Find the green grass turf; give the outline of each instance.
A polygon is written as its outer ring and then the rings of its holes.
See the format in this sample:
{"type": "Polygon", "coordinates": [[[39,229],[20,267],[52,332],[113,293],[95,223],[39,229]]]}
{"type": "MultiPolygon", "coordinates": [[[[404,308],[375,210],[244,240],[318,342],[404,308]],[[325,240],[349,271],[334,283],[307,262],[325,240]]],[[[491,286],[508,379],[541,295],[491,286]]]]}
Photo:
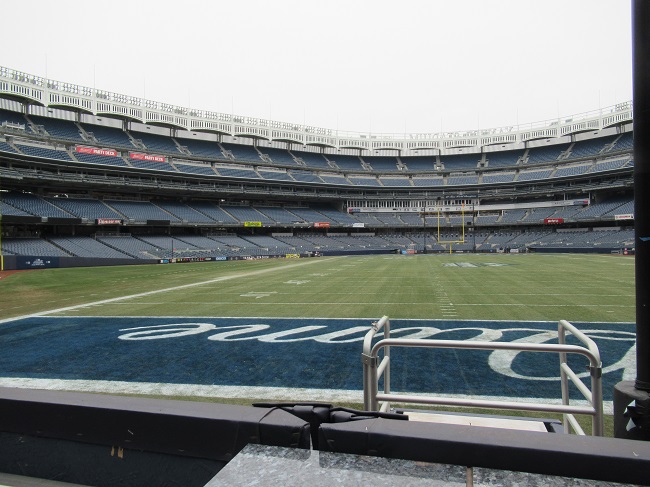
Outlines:
{"type": "Polygon", "coordinates": [[[221,316],[378,318],[385,314],[392,318],[520,320],[632,322],[635,318],[634,258],[604,255],[545,255],[443,254],[439,255],[400,256],[389,255],[288,260],[280,259],[208,263],[38,270],[19,273],[0,280],[0,319],[18,316],[196,283],[200,285],[66,311],[58,313],[79,316],[221,316]]]}

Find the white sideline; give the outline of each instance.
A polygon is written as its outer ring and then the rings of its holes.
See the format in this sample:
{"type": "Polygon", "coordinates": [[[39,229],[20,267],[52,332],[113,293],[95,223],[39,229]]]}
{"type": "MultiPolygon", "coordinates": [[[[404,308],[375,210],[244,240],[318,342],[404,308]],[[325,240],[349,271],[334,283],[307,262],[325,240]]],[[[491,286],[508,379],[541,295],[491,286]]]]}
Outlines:
{"type": "MultiPolygon", "coordinates": [[[[313,402],[330,402],[335,403],[348,402],[363,403],[363,390],[295,388],[252,386],[233,386],[135,382],[119,381],[46,379],[24,378],[0,378],[0,387],[4,387],[49,390],[117,394],[134,394],[167,396],[231,398],[272,401],[296,401],[308,399],[313,402]]],[[[517,398],[502,396],[475,396],[448,394],[414,394],[413,395],[453,398],[490,400],[516,402],[530,402],[532,398],[517,398]]],[[[603,401],[604,414],[613,414],[613,401],[603,401]]],[[[550,404],[561,404],[561,399],[545,399],[543,401],[550,404]]],[[[571,404],[587,406],[587,401],[576,400],[571,404]]]]}

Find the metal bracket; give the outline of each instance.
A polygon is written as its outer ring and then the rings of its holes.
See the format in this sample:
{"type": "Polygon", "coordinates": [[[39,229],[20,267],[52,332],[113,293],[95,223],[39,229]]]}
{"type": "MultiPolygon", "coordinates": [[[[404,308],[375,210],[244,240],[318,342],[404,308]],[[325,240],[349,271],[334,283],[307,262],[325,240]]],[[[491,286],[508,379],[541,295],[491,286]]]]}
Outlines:
{"type": "Polygon", "coordinates": [[[595,367],[591,366],[588,367],[588,368],[590,372],[590,375],[595,378],[602,378],[602,366],[595,367]]]}
{"type": "Polygon", "coordinates": [[[368,365],[372,367],[377,367],[377,364],[378,358],[373,356],[362,353],[361,356],[362,362],[364,365],[368,365]]]}

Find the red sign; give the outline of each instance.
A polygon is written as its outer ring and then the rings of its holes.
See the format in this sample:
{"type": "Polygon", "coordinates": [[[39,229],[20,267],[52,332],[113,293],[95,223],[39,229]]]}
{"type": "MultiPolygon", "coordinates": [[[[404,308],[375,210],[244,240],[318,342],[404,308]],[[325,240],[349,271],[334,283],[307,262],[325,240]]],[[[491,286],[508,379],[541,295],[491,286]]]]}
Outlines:
{"type": "Polygon", "coordinates": [[[615,216],[615,220],[632,220],[634,219],[634,215],[632,214],[616,214],[615,216]]]}
{"type": "Polygon", "coordinates": [[[131,159],[138,160],[157,162],[166,162],[166,157],[158,155],[154,155],[139,153],[130,153],[129,156],[131,159]]]}
{"type": "Polygon", "coordinates": [[[562,224],[564,221],[564,219],[562,218],[545,218],[544,220],[544,224],[562,224]]]}
{"type": "Polygon", "coordinates": [[[330,223],[328,222],[315,222],[314,225],[315,228],[330,228],[330,223]]]}
{"type": "Polygon", "coordinates": [[[119,156],[119,153],[117,151],[110,149],[102,149],[90,147],[76,146],[76,152],[84,154],[88,154],[95,155],[115,157],[119,156]]]}

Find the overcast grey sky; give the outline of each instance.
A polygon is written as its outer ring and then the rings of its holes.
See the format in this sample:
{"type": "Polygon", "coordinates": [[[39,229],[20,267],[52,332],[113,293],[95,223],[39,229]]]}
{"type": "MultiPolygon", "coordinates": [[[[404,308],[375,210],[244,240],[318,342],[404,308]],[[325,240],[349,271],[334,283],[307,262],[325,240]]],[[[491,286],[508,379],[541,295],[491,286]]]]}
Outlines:
{"type": "Polygon", "coordinates": [[[184,106],[351,131],[381,133],[432,132],[516,125],[580,113],[632,99],[630,0],[390,0],[301,0],[197,1],[137,0],[123,1],[33,0],[21,2],[1,0],[3,47],[0,51],[0,65],[53,79],[184,106]]]}

